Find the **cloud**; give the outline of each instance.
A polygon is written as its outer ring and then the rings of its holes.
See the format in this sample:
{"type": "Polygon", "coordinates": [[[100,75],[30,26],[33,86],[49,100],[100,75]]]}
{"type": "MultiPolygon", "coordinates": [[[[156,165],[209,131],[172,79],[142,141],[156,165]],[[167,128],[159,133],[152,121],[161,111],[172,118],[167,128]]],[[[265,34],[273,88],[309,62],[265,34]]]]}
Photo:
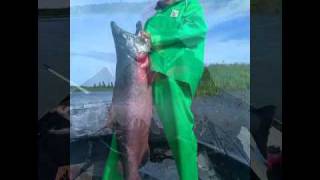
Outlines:
{"type": "Polygon", "coordinates": [[[207,34],[206,45],[205,62],[206,64],[215,63],[250,63],[250,4],[249,0],[223,0],[225,1],[217,0],[203,0],[203,6],[205,10],[206,15],[205,16],[207,20],[208,24],[209,30],[207,34]]]}
{"type": "Polygon", "coordinates": [[[78,58],[76,58],[77,56],[84,57],[92,58],[100,61],[104,61],[106,62],[115,63],[116,61],[116,55],[114,53],[110,53],[95,51],[86,51],[82,52],[71,52],[71,57],[76,60],[78,58]]]}
{"type": "MultiPolygon", "coordinates": [[[[109,25],[111,20],[115,21],[124,29],[134,33],[135,29],[135,24],[137,20],[144,20],[150,16],[156,0],[152,0],[147,3],[143,3],[124,7],[121,11],[109,5],[103,4],[100,6],[86,6],[84,11],[80,11],[81,16],[71,13],[71,40],[70,44],[71,52],[71,75],[74,81],[78,83],[83,82],[92,76],[103,67],[108,67],[113,75],[115,72],[116,58],[113,40],[109,25]]],[[[203,4],[205,15],[209,28],[206,44],[206,49],[205,60],[206,64],[213,63],[237,63],[241,62],[250,63],[250,0],[200,0],[203,4]]],[[[103,3],[109,0],[72,0],[71,3],[73,2],[93,4],[103,3]]],[[[133,0],[131,2],[141,2],[133,0]]]]}
{"type": "Polygon", "coordinates": [[[81,56],[72,56],[70,63],[70,77],[72,81],[78,84],[81,84],[93,76],[103,68],[105,67],[108,68],[113,76],[115,75],[115,67],[116,63],[114,62],[108,62],[85,56],[79,55],[81,56]]]}
{"type": "Polygon", "coordinates": [[[211,37],[222,40],[237,39],[250,39],[250,22],[249,18],[245,17],[244,17],[223,23],[217,26],[218,27],[211,28],[208,30],[207,37],[211,38],[211,37]]]}
{"type": "Polygon", "coordinates": [[[104,67],[107,67],[110,71],[113,76],[115,75],[116,57],[117,56],[113,53],[109,53],[100,51],[96,51],[93,50],[89,51],[72,51],[70,55],[71,55],[71,65],[70,63],[71,71],[71,80],[79,84],[81,84],[93,76],[98,72],[104,67]]]}
{"type": "Polygon", "coordinates": [[[206,44],[206,50],[205,48],[206,53],[205,62],[206,64],[219,63],[228,63],[226,64],[235,63],[250,63],[250,40],[246,39],[238,40],[235,39],[231,40],[227,40],[223,41],[217,40],[213,40],[209,43],[206,44]]]}
{"type": "Polygon", "coordinates": [[[250,15],[250,0],[223,0],[225,1],[217,0],[205,0],[207,1],[203,1],[203,5],[206,16],[206,19],[208,23],[210,28],[217,26],[223,23],[244,17],[249,17],[250,15]]]}
{"type": "Polygon", "coordinates": [[[84,5],[97,4],[103,4],[107,3],[120,2],[120,1],[123,2],[145,2],[149,0],[71,0],[70,2],[71,6],[80,6],[84,5]]]}

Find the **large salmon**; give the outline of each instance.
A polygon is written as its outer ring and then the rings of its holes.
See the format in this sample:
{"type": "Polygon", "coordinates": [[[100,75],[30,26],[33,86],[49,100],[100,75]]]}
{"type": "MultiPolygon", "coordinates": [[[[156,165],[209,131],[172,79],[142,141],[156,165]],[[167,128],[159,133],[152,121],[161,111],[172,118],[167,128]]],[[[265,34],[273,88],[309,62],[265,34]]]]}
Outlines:
{"type": "Polygon", "coordinates": [[[139,35],[142,28],[141,22],[137,22],[137,28],[136,35],[125,31],[118,27],[115,22],[111,22],[111,27],[115,45],[117,58],[115,86],[114,86],[112,102],[109,114],[109,122],[116,132],[116,137],[124,174],[124,179],[140,179],[138,171],[139,167],[143,160],[149,153],[149,147],[148,143],[149,129],[151,123],[152,111],[152,105],[151,86],[149,80],[149,60],[147,54],[151,46],[139,35]]]}

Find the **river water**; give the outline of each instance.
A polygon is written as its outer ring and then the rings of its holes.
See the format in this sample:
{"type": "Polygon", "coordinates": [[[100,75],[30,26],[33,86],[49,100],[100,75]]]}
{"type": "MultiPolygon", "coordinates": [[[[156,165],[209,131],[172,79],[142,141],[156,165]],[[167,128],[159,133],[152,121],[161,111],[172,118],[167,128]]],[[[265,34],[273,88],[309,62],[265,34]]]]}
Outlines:
{"type": "Polygon", "coordinates": [[[75,92],[71,93],[70,107],[71,129],[70,133],[71,139],[84,137],[85,136],[89,136],[94,134],[101,129],[101,125],[106,123],[107,117],[107,109],[110,105],[112,100],[112,91],[108,91],[104,92],[91,92],[87,94],[80,92],[75,92]]]}

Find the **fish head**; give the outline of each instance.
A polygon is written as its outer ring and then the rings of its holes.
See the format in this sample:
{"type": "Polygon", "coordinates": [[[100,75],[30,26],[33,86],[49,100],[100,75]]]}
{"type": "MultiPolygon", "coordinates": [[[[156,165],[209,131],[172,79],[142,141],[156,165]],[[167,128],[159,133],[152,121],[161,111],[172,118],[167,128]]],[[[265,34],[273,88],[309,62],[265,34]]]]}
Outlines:
{"type": "Polygon", "coordinates": [[[111,28],[114,40],[117,53],[117,54],[121,54],[126,56],[130,58],[119,58],[118,57],[118,61],[121,59],[121,60],[126,59],[132,59],[136,60],[137,63],[141,62],[141,54],[146,54],[150,51],[150,47],[151,47],[150,43],[143,38],[140,34],[142,30],[142,23],[139,21],[136,25],[137,29],[135,34],[126,31],[119,27],[116,23],[112,21],[111,24],[111,28]]]}

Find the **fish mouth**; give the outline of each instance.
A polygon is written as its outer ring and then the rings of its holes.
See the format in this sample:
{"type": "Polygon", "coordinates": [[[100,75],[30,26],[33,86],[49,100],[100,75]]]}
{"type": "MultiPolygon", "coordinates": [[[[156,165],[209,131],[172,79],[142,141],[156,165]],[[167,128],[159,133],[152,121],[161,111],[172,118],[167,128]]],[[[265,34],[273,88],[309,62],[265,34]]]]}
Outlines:
{"type": "Polygon", "coordinates": [[[131,39],[136,37],[135,36],[134,34],[124,30],[120,27],[113,21],[111,21],[110,26],[111,24],[111,29],[114,39],[118,39],[116,40],[122,42],[126,41],[131,38],[131,39]]]}
{"type": "Polygon", "coordinates": [[[121,32],[121,28],[113,21],[111,21],[110,26],[111,24],[111,29],[113,34],[120,34],[121,32]]]}
{"type": "MultiPolygon", "coordinates": [[[[133,57],[136,57],[138,53],[145,53],[149,52],[150,48],[150,45],[146,42],[138,35],[141,30],[142,32],[142,23],[139,21],[136,25],[136,34],[134,34],[124,30],[120,27],[113,21],[112,20],[110,24],[113,37],[115,44],[117,50],[123,52],[121,53],[129,54],[133,57]]],[[[144,57],[140,60],[145,59],[144,57]]]]}

